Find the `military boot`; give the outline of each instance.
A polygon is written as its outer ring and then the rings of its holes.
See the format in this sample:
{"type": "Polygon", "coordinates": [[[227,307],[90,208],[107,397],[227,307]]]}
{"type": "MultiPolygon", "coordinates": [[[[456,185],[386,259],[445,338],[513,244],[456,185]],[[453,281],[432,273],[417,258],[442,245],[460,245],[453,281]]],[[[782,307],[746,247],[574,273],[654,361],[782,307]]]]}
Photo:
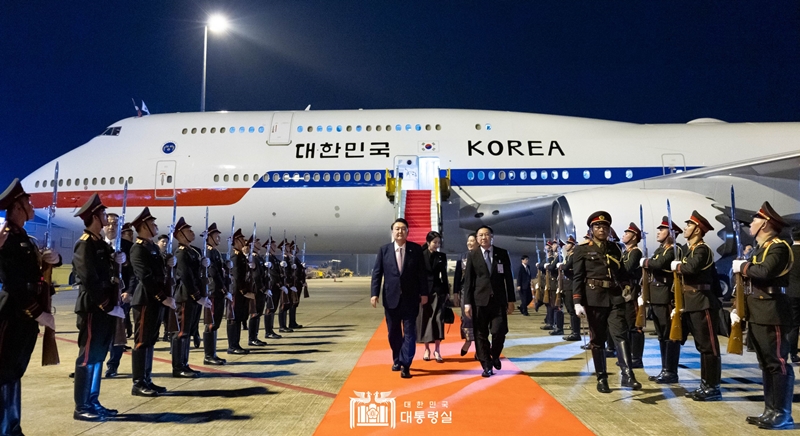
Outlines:
{"type": "Polygon", "coordinates": [[[762,419],[769,415],[774,409],[773,398],[772,377],[766,370],[762,370],[762,379],[764,395],[765,408],[761,415],[755,416],[747,416],[745,421],[749,424],[758,425],[762,419]]]}
{"type": "Polygon", "coordinates": [[[597,391],[601,393],[610,393],[610,389],[608,385],[606,365],[606,359],[604,349],[600,348],[592,348],[592,355],[596,371],[597,381],[597,391]]]}
{"type": "Polygon", "coordinates": [[[791,415],[792,409],[794,378],[793,370],[790,367],[786,375],[780,374],[771,374],[772,384],[772,412],[763,417],[758,424],[758,428],[775,430],[786,429],[794,429],[794,423],[791,415]]]}

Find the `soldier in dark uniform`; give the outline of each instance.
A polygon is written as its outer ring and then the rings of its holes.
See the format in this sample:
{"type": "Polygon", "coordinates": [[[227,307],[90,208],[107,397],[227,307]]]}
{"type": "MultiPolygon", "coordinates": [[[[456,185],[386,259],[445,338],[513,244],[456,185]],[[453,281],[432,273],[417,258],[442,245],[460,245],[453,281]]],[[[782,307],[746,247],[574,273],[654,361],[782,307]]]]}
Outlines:
{"type": "Polygon", "coordinates": [[[713,253],[703,240],[703,236],[709,231],[714,230],[710,223],[696,211],[693,212],[684,229],[684,236],[688,242],[686,249],[682,253],[682,260],[671,262],[671,270],[679,272],[683,282],[684,312],[673,316],[682,316],[682,322],[689,328],[684,328],[684,342],[690,330],[696,347],[701,356],[701,383],[699,388],[685,395],[697,401],[714,401],[722,399],[719,387],[721,376],[721,363],[719,343],[714,326],[719,324],[719,312],[720,302],[714,294],[712,285],[715,278],[715,267],[713,253]]]}
{"type": "Polygon", "coordinates": [[[240,347],[241,325],[243,321],[249,318],[249,299],[254,298],[250,283],[248,279],[250,275],[249,272],[251,268],[245,255],[243,249],[247,242],[242,234],[241,229],[237,229],[233,236],[234,252],[232,260],[232,288],[233,300],[232,304],[233,308],[233,319],[229,317],[227,326],[228,342],[227,354],[248,354],[250,350],[246,350],[240,347]]]}
{"type": "Polygon", "coordinates": [[[216,351],[217,333],[223,319],[225,305],[227,299],[232,297],[226,286],[225,273],[225,265],[222,260],[222,256],[217,248],[220,243],[220,233],[215,222],[208,227],[206,236],[207,252],[210,263],[208,269],[208,296],[212,307],[204,309],[204,323],[205,327],[203,335],[204,355],[204,363],[212,365],[224,365],[227,361],[217,356],[216,351]]]}
{"type": "Polygon", "coordinates": [[[305,283],[305,275],[303,271],[302,264],[296,254],[296,242],[291,240],[290,247],[290,255],[287,255],[287,261],[291,269],[291,274],[293,278],[293,282],[290,290],[293,294],[291,307],[289,309],[289,314],[288,327],[293,330],[302,328],[303,326],[297,323],[296,318],[297,309],[299,305],[300,297],[300,290],[302,290],[305,283]]]}
{"type": "Polygon", "coordinates": [[[44,268],[61,265],[60,257],[57,253],[47,250],[41,254],[23,227],[25,222],[34,218],[34,213],[27,194],[17,178],[0,196],[0,210],[4,210],[6,220],[0,232],[0,281],[3,285],[0,295],[0,408],[0,434],[21,435],[21,379],[26,370],[39,333],[39,325],[56,330],[53,315],[44,311],[44,307],[52,292],[42,278],[44,268]]]}
{"type": "Polygon", "coordinates": [[[278,309],[282,293],[281,289],[282,281],[280,266],[280,262],[275,253],[277,253],[277,242],[271,237],[265,242],[264,247],[267,251],[265,259],[265,265],[267,269],[267,298],[270,299],[272,304],[268,304],[264,317],[265,323],[265,338],[270,339],[279,339],[283,337],[274,331],[274,325],[275,315],[278,309]]]}
{"type": "Polygon", "coordinates": [[[282,251],[282,259],[279,264],[281,273],[282,281],[281,292],[282,290],[281,303],[278,311],[279,325],[279,332],[283,333],[295,331],[287,325],[288,310],[291,306],[290,287],[293,286],[293,278],[290,273],[290,267],[286,260],[286,256],[289,249],[288,242],[285,238],[277,247],[282,251]]]}
{"type": "Polygon", "coordinates": [[[557,266],[560,260],[560,250],[565,244],[559,240],[552,240],[549,245],[550,251],[548,257],[548,261],[544,266],[545,271],[550,273],[549,291],[550,299],[552,325],[553,329],[548,334],[554,336],[563,335],[564,317],[563,311],[561,306],[556,304],[558,289],[558,270],[557,266]]]}
{"type": "MultiPolygon", "coordinates": [[[[785,293],[794,259],[790,245],[778,235],[788,223],[765,201],[750,224],[750,233],[757,245],[747,260],[734,260],[733,273],[742,273],[746,298],[748,329],[762,371],[765,409],[761,415],[747,417],[747,422],[765,429],[793,429],[792,408],[794,377],[793,369],[788,359],[789,351],[788,334],[792,321],[791,307],[785,293]]],[[[741,321],[735,309],[731,316],[733,323],[741,321]]]]}
{"type": "MultiPolygon", "coordinates": [[[[248,341],[248,346],[266,346],[267,343],[258,339],[258,335],[261,317],[264,312],[266,305],[266,286],[267,272],[266,267],[259,254],[261,247],[260,239],[256,238],[253,244],[253,251],[252,258],[256,268],[251,271],[252,290],[255,298],[249,302],[248,341]]],[[[250,243],[254,241],[252,235],[247,244],[243,247],[245,254],[249,256],[250,243]]]]}
{"type": "Polygon", "coordinates": [[[105,208],[96,192],[90,198],[75,215],[83,220],[85,227],[84,233],[74,246],[73,266],[79,291],[75,306],[77,320],[79,353],[75,364],[74,381],[74,393],[75,407],[73,419],[85,421],[105,421],[107,417],[117,415],[117,410],[104,408],[99,402],[99,396],[103,362],[113,340],[119,319],[124,319],[124,312],[121,306],[117,273],[118,266],[126,262],[126,255],[121,252],[115,254],[112,248],[100,236],[101,229],[108,224],[105,208]]]}
{"type": "Polygon", "coordinates": [[[540,329],[550,331],[554,329],[554,315],[553,310],[554,298],[550,298],[551,294],[554,290],[546,279],[547,270],[546,267],[552,263],[551,241],[545,241],[545,246],[544,250],[545,254],[545,258],[543,262],[537,262],[536,267],[541,274],[542,278],[540,282],[537,281],[536,286],[542,286],[541,292],[542,298],[541,305],[544,305],[546,310],[544,321],[544,325],[540,327],[540,329]],[[546,297],[549,302],[544,302],[546,297]],[[547,294],[545,298],[545,292],[547,294]]]}
{"type": "MultiPolygon", "coordinates": [[[[120,240],[120,246],[121,252],[125,254],[127,260],[121,265],[122,279],[124,286],[120,298],[125,316],[124,321],[117,321],[117,328],[124,326],[126,333],[126,337],[131,337],[133,332],[133,327],[130,315],[130,303],[136,283],[132,265],[130,261],[130,250],[133,245],[132,238],[133,229],[130,223],[125,223],[122,227],[122,234],[120,240]]],[[[106,364],[107,368],[105,375],[106,378],[112,378],[118,375],[117,371],[123,354],[126,347],[124,343],[116,344],[112,341],[111,347],[109,353],[109,358],[106,364]]],[[[112,248],[114,248],[119,217],[115,214],[108,214],[108,224],[103,229],[105,236],[105,242],[112,248]]]]}
{"type": "MultiPolygon", "coordinates": [[[[678,367],[681,343],[677,341],[669,341],[671,327],[670,314],[674,307],[673,298],[673,276],[670,265],[675,258],[674,249],[675,244],[669,230],[671,225],[675,235],[681,234],[682,230],[674,222],[670,223],[667,216],[663,216],[661,224],[657,227],[658,231],[656,238],[660,245],[651,258],[640,260],[640,265],[647,270],[650,280],[650,299],[648,303],[652,311],[653,322],[659,342],[662,366],[661,371],[657,376],[649,376],[649,380],[662,384],[678,383],[678,367]]],[[[639,305],[644,304],[644,300],[640,298],[639,305]]]]}
{"type": "Polygon", "coordinates": [[[621,386],[636,389],[642,388],[636,380],[632,368],[628,337],[629,332],[624,317],[625,302],[620,284],[626,277],[621,258],[622,254],[618,246],[608,240],[611,222],[611,215],[604,211],[598,211],[588,216],[587,225],[591,228],[592,238],[579,245],[574,251],[573,270],[573,298],[577,315],[588,317],[591,340],[591,349],[597,375],[597,391],[603,393],[609,393],[604,343],[609,334],[615,341],[619,352],[622,373],[621,386]]]}
{"type": "MultiPolygon", "coordinates": [[[[800,356],[798,356],[798,338],[800,335],[800,262],[794,262],[789,274],[789,283],[786,294],[789,300],[792,312],[792,322],[791,329],[789,333],[790,358],[793,363],[800,362],[800,356]]],[[[791,230],[792,244],[792,253],[795,259],[800,258],[800,227],[796,227],[791,230]]]]}
{"type": "Polygon", "coordinates": [[[570,316],[570,334],[561,338],[566,341],[579,341],[581,338],[581,318],[575,314],[575,308],[573,298],[573,287],[572,283],[573,273],[573,255],[576,242],[574,236],[570,235],[565,244],[565,253],[563,261],[557,265],[558,270],[564,273],[562,289],[563,294],[562,299],[565,309],[570,316]]]}
{"type": "Polygon", "coordinates": [[[643,254],[638,245],[641,240],[641,231],[635,223],[630,223],[628,228],[623,232],[622,243],[626,245],[622,258],[623,264],[627,274],[627,278],[623,285],[623,294],[626,300],[627,316],[627,320],[630,334],[631,360],[632,368],[643,368],[642,356],[643,356],[645,336],[642,330],[636,327],[636,316],[638,308],[638,299],[641,294],[641,288],[639,283],[642,276],[640,264],[643,254]]]}
{"type": "Polygon", "coordinates": [[[175,267],[176,258],[168,254],[166,259],[152,239],[158,234],[156,219],[150,213],[149,208],[145,208],[131,223],[137,232],[137,239],[131,250],[131,260],[138,283],[131,303],[134,322],[134,333],[135,345],[131,354],[133,382],[132,395],[152,397],[166,392],[166,388],[154,384],[151,379],[154,346],[158,338],[158,332],[164,313],[164,307],[175,309],[176,305],[167,283],[167,267],[175,267]]]}
{"type": "Polygon", "coordinates": [[[210,300],[208,300],[206,292],[207,286],[201,270],[209,266],[210,262],[207,258],[203,258],[201,250],[191,245],[196,236],[190,225],[186,222],[184,218],[180,217],[177,222],[173,234],[179,245],[175,256],[177,260],[176,271],[178,279],[178,285],[175,292],[176,310],[179,331],[172,338],[172,371],[173,377],[182,378],[196,378],[200,372],[190,368],[188,363],[189,359],[190,343],[193,327],[198,322],[201,311],[205,308],[210,308],[210,300]]]}

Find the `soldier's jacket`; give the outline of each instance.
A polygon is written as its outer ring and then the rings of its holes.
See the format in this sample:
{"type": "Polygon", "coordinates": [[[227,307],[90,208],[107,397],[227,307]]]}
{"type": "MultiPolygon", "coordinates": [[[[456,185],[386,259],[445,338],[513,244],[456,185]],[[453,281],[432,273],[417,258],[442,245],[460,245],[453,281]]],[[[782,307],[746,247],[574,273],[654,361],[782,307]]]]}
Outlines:
{"type": "Polygon", "coordinates": [[[277,293],[282,292],[280,288],[284,285],[283,271],[280,265],[280,261],[275,254],[268,254],[268,260],[271,264],[271,267],[269,269],[269,274],[268,285],[274,296],[280,295],[277,293]]]}
{"type": "Polygon", "coordinates": [[[139,282],[136,287],[131,303],[132,306],[158,304],[162,301],[170,296],[167,284],[166,267],[165,260],[156,244],[150,240],[137,238],[136,242],[131,249],[131,254],[130,256],[135,275],[139,282]]]}
{"type": "Polygon", "coordinates": [[[8,292],[8,299],[0,312],[0,320],[26,319],[32,321],[44,312],[43,303],[50,295],[50,291],[42,280],[42,271],[39,251],[24,229],[9,222],[4,225],[8,228],[8,235],[5,243],[0,249],[0,280],[3,284],[3,291],[8,292]]]}
{"type": "Polygon", "coordinates": [[[100,312],[109,313],[119,302],[119,290],[117,265],[113,260],[114,250],[102,239],[88,230],[84,230],[84,233],[75,244],[72,266],[76,277],[76,283],[79,287],[79,292],[75,305],[74,313],[96,313],[100,312]]]}
{"type": "Polygon", "coordinates": [[[713,287],[713,282],[715,278],[715,265],[712,251],[704,242],[700,241],[682,252],[682,257],[679,271],[683,280],[684,312],[702,311],[713,307],[717,307],[719,302],[714,294],[713,287]]]}
{"type": "Polygon", "coordinates": [[[286,267],[280,266],[281,270],[284,281],[284,286],[290,288],[295,285],[295,278],[293,273],[292,266],[291,256],[284,256],[284,260],[286,263],[286,267]]]}
{"type": "Polygon", "coordinates": [[[565,255],[562,268],[564,276],[563,283],[563,292],[566,294],[572,295],[573,289],[573,277],[574,273],[573,268],[574,250],[566,253],[565,255]]]}
{"type": "Polygon", "coordinates": [[[254,260],[256,264],[256,268],[253,272],[254,280],[255,285],[257,290],[262,293],[266,293],[268,289],[268,283],[267,285],[268,277],[268,270],[265,263],[266,262],[265,258],[260,255],[256,255],[254,260]]]}
{"type": "Polygon", "coordinates": [[[233,281],[233,285],[232,293],[244,296],[242,295],[252,292],[252,284],[249,278],[249,267],[246,255],[242,251],[234,250],[234,254],[231,259],[233,263],[232,273],[233,281]]]}
{"type": "Polygon", "coordinates": [[[209,297],[222,297],[226,290],[225,287],[226,282],[225,277],[225,269],[221,253],[215,248],[208,246],[208,250],[207,252],[210,262],[208,269],[208,276],[210,280],[209,287],[209,297]]]}
{"type": "Polygon", "coordinates": [[[294,272],[298,290],[301,290],[306,283],[306,275],[305,268],[302,263],[299,257],[295,256],[293,259],[295,267],[294,272]]]}
{"type": "MultiPolygon", "coordinates": [[[[648,270],[650,274],[650,304],[670,305],[673,299],[672,290],[674,275],[671,269],[671,262],[675,259],[675,255],[673,245],[668,245],[662,244],[651,257],[645,261],[645,266],[648,270]]],[[[680,255],[681,250],[679,245],[678,250],[680,255]]]]}
{"type": "MultiPolygon", "coordinates": [[[[800,298],[800,262],[794,262],[790,271],[789,276],[789,284],[786,295],[790,298],[800,298]]],[[[794,259],[800,257],[800,245],[794,243],[791,247],[792,254],[794,259]]]]}
{"type": "Polygon", "coordinates": [[[601,307],[609,307],[613,304],[621,304],[625,302],[622,296],[622,291],[618,282],[626,278],[621,259],[622,255],[620,248],[616,244],[606,241],[599,245],[594,241],[586,241],[577,246],[573,253],[573,299],[576,304],[601,307]]]}
{"type": "Polygon", "coordinates": [[[557,290],[558,284],[557,282],[558,278],[558,271],[557,267],[558,259],[557,257],[552,255],[548,255],[546,262],[550,264],[546,268],[542,268],[545,270],[545,275],[548,271],[550,277],[549,288],[552,302],[555,303],[555,294],[557,290]]]}
{"type": "Polygon", "coordinates": [[[176,263],[177,285],[175,296],[176,303],[192,302],[197,301],[206,296],[205,284],[201,274],[201,261],[202,255],[200,250],[196,247],[181,244],[178,248],[176,255],[177,265],[176,263]]]}
{"type": "Polygon", "coordinates": [[[745,289],[747,309],[747,320],[756,324],[769,325],[783,325],[788,326],[792,324],[792,316],[791,307],[788,297],[780,289],[789,286],[789,273],[795,260],[789,243],[775,236],[754,249],[748,261],[742,268],[745,289]]]}
{"type": "Polygon", "coordinates": [[[623,283],[623,287],[629,287],[633,299],[637,299],[641,292],[641,287],[639,283],[642,276],[640,261],[643,256],[642,252],[637,245],[631,249],[624,251],[622,257],[622,261],[626,272],[627,280],[623,283]]]}

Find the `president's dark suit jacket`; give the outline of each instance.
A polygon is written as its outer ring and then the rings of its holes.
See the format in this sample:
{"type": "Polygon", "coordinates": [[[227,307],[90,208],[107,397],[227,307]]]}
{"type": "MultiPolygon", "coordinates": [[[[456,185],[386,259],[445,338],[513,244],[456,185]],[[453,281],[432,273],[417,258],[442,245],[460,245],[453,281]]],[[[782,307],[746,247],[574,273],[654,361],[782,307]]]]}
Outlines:
{"type": "Polygon", "coordinates": [[[516,302],[515,297],[511,262],[507,251],[493,245],[492,250],[492,269],[490,273],[484,260],[482,249],[478,247],[470,251],[467,257],[463,295],[465,304],[484,306],[488,305],[491,293],[506,301],[502,303],[516,302]]]}
{"type": "Polygon", "coordinates": [[[385,245],[380,248],[373,271],[371,286],[371,297],[380,296],[381,290],[383,291],[383,306],[388,309],[394,309],[399,306],[401,294],[404,298],[404,301],[409,303],[413,301],[414,307],[418,308],[420,295],[429,295],[427,274],[421,246],[408,240],[405,245],[404,261],[402,275],[398,270],[394,247],[394,242],[385,245]]]}
{"type": "Polygon", "coordinates": [[[527,270],[524,264],[520,264],[518,269],[517,278],[517,286],[519,286],[521,291],[530,290],[531,286],[531,275],[532,269],[529,263],[527,270]]]}

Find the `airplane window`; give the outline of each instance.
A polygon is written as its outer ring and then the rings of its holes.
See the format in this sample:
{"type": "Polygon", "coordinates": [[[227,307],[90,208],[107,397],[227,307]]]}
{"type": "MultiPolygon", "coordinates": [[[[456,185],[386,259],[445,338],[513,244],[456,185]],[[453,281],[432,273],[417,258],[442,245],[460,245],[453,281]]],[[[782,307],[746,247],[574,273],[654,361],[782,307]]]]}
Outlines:
{"type": "Polygon", "coordinates": [[[129,176],[128,180],[128,184],[131,185],[132,185],[134,180],[132,176],[129,176]]]}
{"type": "Polygon", "coordinates": [[[486,130],[491,130],[491,126],[490,124],[486,124],[486,130]]]}
{"type": "Polygon", "coordinates": [[[329,173],[326,172],[325,174],[324,172],[323,179],[325,182],[329,182],[330,181],[330,177],[329,173]]]}
{"type": "Polygon", "coordinates": [[[220,129],[220,133],[224,133],[226,132],[226,128],[225,127],[221,127],[220,129]]]}
{"type": "Polygon", "coordinates": [[[348,125],[346,128],[347,131],[350,132],[352,131],[352,126],[348,125]]]}
{"type": "Polygon", "coordinates": [[[422,127],[420,124],[416,124],[415,126],[415,130],[417,131],[421,131],[422,127]]]}
{"type": "Polygon", "coordinates": [[[196,134],[197,130],[197,128],[192,128],[191,132],[192,134],[196,134]]]}
{"type": "Polygon", "coordinates": [[[406,124],[405,129],[406,131],[410,131],[411,130],[411,126],[410,124],[406,124]]]}
{"type": "Polygon", "coordinates": [[[205,134],[207,130],[204,126],[201,130],[201,134],[205,134]]]}
{"type": "Polygon", "coordinates": [[[169,175],[168,177],[167,175],[167,183],[172,183],[173,181],[173,176],[169,175]]]}
{"type": "Polygon", "coordinates": [[[299,182],[300,178],[300,177],[299,173],[294,173],[292,177],[292,180],[295,182],[299,182]]]}
{"type": "Polygon", "coordinates": [[[263,176],[262,180],[265,182],[269,182],[269,173],[265,173],[263,176]]]}
{"type": "Polygon", "coordinates": [[[356,127],[356,131],[359,132],[361,132],[362,128],[362,126],[361,125],[357,125],[356,127]]]}
{"type": "MultiPolygon", "coordinates": [[[[123,177],[119,177],[118,183],[120,184],[124,184],[124,179],[123,177]]],[[[76,183],[77,185],[77,182],[76,183]]]]}
{"type": "Polygon", "coordinates": [[[563,170],[562,173],[562,178],[564,179],[568,179],[569,177],[569,172],[567,170],[563,170]]]}
{"type": "Polygon", "coordinates": [[[387,125],[386,127],[386,131],[391,131],[392,129],[391,125],[387,125]]]}
{"type": "Polygon", "coordinates": [[[476,130],[481,130],[481,126],[480,124],[476,124],[475,127],[476,130]]]}
{"type": "Polygon", "coordinates": [[[436,124],[435,128],[437,131],[441,130],[441,126],[440,124],[436,124]]]}
{"type": "Polygon", "coordinates": [[[240,126],[239,129],[239,133],[243,133],[245,132],[245,128],[244,126],[240,126]]]}
{"type": "Polygon", "coordinates": [[[298,126],[297,128],[297,132],[300,133],[304,132],[303,131],[303,127],[302,126],[298,126]]]}
{"type": "Polygon", "coordinates": [[[322,126],[320,125],[318,125],[317,128],[317,132],[322,132],[323,130],[322,126]]]}
{"type": "Polygon", "coordinates": [[[182,134],[184,134],[184,135],[188,133],[188,129],[187,128],[183,128],[185,129],[182,129],[182,134]]]}
{"type": "Polygon", "coordinates": [[[630,170],[626,170],[626,178],[628,179],[632,179],[633,175],[633,174],[632,170],[628,169],[630,170]]]}
{"type": "Polygon", "coordinates": [[[538,175],[538,174],[535,170],[531,170],[530,173],[530,179],[532,180],[536,180],[538,175]]]}
{"type": "Polygon", "coordinates": [[[431,126],[430,124],[426,124],[425,129],[426,131],[430,131],[431,130],[431,126]]]}
{"type": "Polygon", "coordinates": [[[367,125],[366,127],[366,131],[368,131],[368,132],[372,130],[372,126],[371,125],[367,125]]]}
{"type": "Polygon", "coordinates": [[[89,182],[88,178],[84,178],[83,180],[83,184],[84,186],[88,186],[88,180],[89,182]]]}
{"type": "Polygon", "coordinates": [[[399,124],[398,124],[395,126],[395,130],[398,131],[402,131],[402,126],[399,124]]]}
{"type": "Polygon", "coordinates": [[[59,184],[58,182],[59,187],[63,186],[64,179],[63,181],[63,179],[59,179],[59,184]]]}
{"type": "Polygon", "coordinates": [[[236,128],[234,127],[236,126],[232,126],[229,128],[229,132],[233,134],[234,133],[235,133],[236,128]]]}
{"type": "Polygon", "coordinates": [[[557,170],[553,170],[551,173],[551,178],[555,180],[558,179],[558,172],[557,170]]]}
{"type": "Polygon", "coordinates": [[[376,131],[380,131],[382,130],[382,126],[380,125],[376,125],[375,128],[376,131]]]}
{"type": "Polygon", "coordinates": [[[483,171],[479,171],[478,174],[478,179],[480,180],[484,180],[485,176],[484,172],[483,171]]]}
{"type": "Polygon", "coordinates": [[[265,129],[264,130],[264,126],[259,126],[258,131],[260,133],[264,133],[265,129]]]}
{"type": "Polygon", "coordinates": [[[509,180],[514,180],[516,176],[514,171],[510,171],[509,170],[508,175],[509,180]]]}
{"type": "Polygon", "coordinates": [[[104,177],[102,178],[101,179],[101,185],[105,185],[106,181],[106,178],[104,177]]]}
{"type": "Polygon", "coordinates": [[[67,186],[71,186],[72,184],[72,179],[67,179],[67,186]]]}
{"type": "Polygon", "coordinates": [[[365,182],[369,182],[371,179],[371,174],[369,172],[365,172],[364,175],[364,180],[365,182]]]}
{"type": "Polygon", "coordinates": [[[258,180],[259,179],[259,175],[257,174],[253,174],[253,177],[252,178],[254,182],[258,180]]]}
{"type": "Polygon", "coordinates": [[[333,176],[333,178],[335,182],[339,182],[340,180],[340,174],[337,172],[335,172],[333,176]]]}
{"type": "Polygon", "coordinates": [[[223,181],[226,182],[230,181],[229,180],[229,175],[225,174],[223,177],[223,181]]]}
{"type": "Polygon", "coordinates": [[[320,180],[320,174],[318,173],[314,173],[313,178],[314,182],[319,182],[320,180]]]}
{"type": "Polygon", "coordinates": [[[380,172],[375,172],[374,176],[374,180],[377,182],[380,182],[382,178],[382,176],[380,172]]]}
{"type": "Polygon", "coordinates": [[[239,180],[239,175],[237,174],[236,173],[233,177],[233,181],[236,182],[240,181],[239,180]]]}
{"type": "Polygon", "coordinates": [[[337,132],[341,132],[342,131],[342,127],[341,125],[337,125],[336,130],[337,132]]]}
{"type": "Polygon", "coordinates": [[[38,188],[40,185],[40,181],[36,181],[35,186],[35,188],[38,188]]]}
{"type": "Polygon", "coordinates": [[[280,177],[278,173],[274,173],[273,176],[273,182],[278,182],[280,179],[280,177]]]}
{"type": "Polygon", "coordinates": [[[494,180],[495,178],[495,173],[494,171],[490,171],[489,170],[488,175],[489,180],[494,180]]]}
{"type": "Polygon", "coordinates": [[[361,176],[359,172],[355,172],[353,176],[354,181],[359,182],[361,178],[361,176]]]}
{"type": "Polygon", "coordinates": [[[309,182],[311,178],[309,173],[304,173],[304,174],[303,178],[304,182],[308,183],[309,182]]]}
{"type": "Polygon", "coordinates": [[[469,171],[467,174],[467,177],[469,181],[474,180],[474,173],[473,171],[469,171]]]}
{"type": "Polygon", "coordinates": [[[525,171],[521,171],[520,173],[520,177],[522,180],[526,180],[527,178],[527,172],[525,171]]]}
{"type": "Polygon", "coordinates": [[[97,178],[93,178],[92,180],[92,184],[93,186],[97,184],[97,178]]]}
{"type": "Polygon", "coordinates": [[[326,127],[326,131],[328,132],[332,132],[333,129],[331,125],[329,125],[326,127]]]}
{"type": "Polygon", "coordinates": [[[606,179],[610,179],[612,174],[610,170],[606,170],[604,174],[604,175],[606,179]]]}
{"type": "Polygon", "coordinates": [[[212,134],[216,133],[216,127],[212,127],[210,130],[211,135],[212,134]]]}
{"type": "Polygon", "coordinates": [[[505,171],[499,171],[498,176],[499,180],[505,180],[506,175],[505,171]]]}
{"type": "Polygon", "coordinates": [[[288,182],[290,179],[290,177],[288,173],[284,173],[283,176],[283,180],[284,182],[288,182]]]}
{"type": "Polygon", "coordinates": [[[217,174],[215,175],[214,176],[214,182],[219,182],[219,175],[217,174]]]}
{"type": "Polygon", "coordinates": [[[248,182],[249,180],[249,174],[244,174],[243,176],[243,180],[244,182],[248,182]]]}
{"type": "Polygon", "coordinates": [[[255,131],[255,130],[254,126],[250,126],[248,129],[249,134],[250,133],[254,133],[255,131]]]}
{"type": "Polygon", "coordinates": [[[345,172],[344,175],[344,180],[345,182],[349,182],[351,177],[349,172],[345,172]]]}
{"type": "Polygon", "coordinates": [[[542,170],[541,173],[541,178],[542,180],[546,180],[548,178],[548,174],[546,170],[542,170]]]}

